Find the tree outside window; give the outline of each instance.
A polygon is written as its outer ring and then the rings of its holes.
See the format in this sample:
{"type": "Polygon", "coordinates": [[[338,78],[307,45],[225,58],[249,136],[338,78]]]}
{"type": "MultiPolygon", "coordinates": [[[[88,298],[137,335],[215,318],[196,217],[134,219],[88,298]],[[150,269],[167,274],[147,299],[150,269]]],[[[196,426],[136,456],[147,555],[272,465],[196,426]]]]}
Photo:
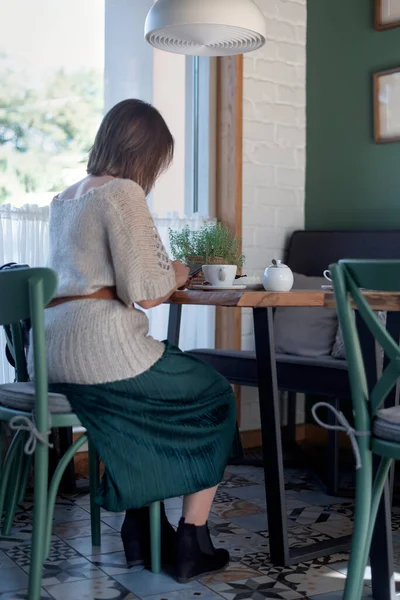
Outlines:
{"type": "MultiPolygon", "coordinates": [[[[32,45],[24,38],[21,51],[21,24],[16,18],[20,4],[24,4],[24,23],[29,20],[29,3],[17,0],[0,9],[0,19],[4,11],[9,17],[1,19],[4,24],[9,22],[11,31],[0,42],[0,79],[2,83],[0,90],[0,203],[10,203],[17,206],[27,203],[48,204],[55,193],[84,176],[88,151],[92,143],[103,112],[103,53],[94,61],[89,54],[86,66],[77,48],[70,52],[53,50],[55,36],[60,39],[69,33],[64,45],[79,46],[82,53],[94,37],[100,49],[103,43],[104,29],[88,32],[87,40],[75,36],[69,25],[80,16],[84,18],[91,6],[87,6],[84,14],[73,14],[78,5],[76,1],[58,0],[59,13],[52,14],[49,8],[49,0],[38,0],[34,3],[36,12],[41,8],[47,16],[47,21],[36,20],[30,31],[32,45]]],[[[104,3],[96,0],[85,1],[98,11],[104,10],[104,3]]],[[[85,27],[80,23],[80,32],[85,27]]]]}

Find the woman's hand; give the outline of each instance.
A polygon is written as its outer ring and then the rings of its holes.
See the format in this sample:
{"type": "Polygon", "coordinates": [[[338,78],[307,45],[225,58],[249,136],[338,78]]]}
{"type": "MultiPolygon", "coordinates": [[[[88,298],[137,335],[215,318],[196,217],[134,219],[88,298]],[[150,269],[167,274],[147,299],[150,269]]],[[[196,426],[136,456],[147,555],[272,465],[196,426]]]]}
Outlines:
{"type": "Polygon", "coordinates": [[[184,289],[189,281],[189,275],[190,269],[180,261],[172,261],[172,265],[174,269],[175,273],[176,281],[178,289],[184,289]]]}
{"type": "Polygon", "coordinates": [[[176,289],[185,289],[190,281],[191,279],[189,276],[190,269],[184,265],[181,261],[172,261],[172,265],[175,273],[176,283],[176,287],[168,294],[165,297],[152,300],[145,300],[137,303],[142,309],[148,310],[155,307],[160,305],[169,299],[176,289]]]}

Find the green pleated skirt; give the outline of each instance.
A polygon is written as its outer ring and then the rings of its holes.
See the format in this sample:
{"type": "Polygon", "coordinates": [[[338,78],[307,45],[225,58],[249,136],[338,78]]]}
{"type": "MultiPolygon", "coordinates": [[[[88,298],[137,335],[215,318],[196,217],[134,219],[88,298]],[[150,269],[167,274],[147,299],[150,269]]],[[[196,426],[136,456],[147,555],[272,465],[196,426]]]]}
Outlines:
{"type": "Polygon", "coordinates": [[[208,365],[167,343],[163,357],[147,371],[134,378],[110,383],[93,385],[53,384],[51,390],[66,395],[97,450],[105,466],[105,473],[96,500],[107,510],[116,512],[141,507],[152,502],[195,492],[215,486],[220,482],[229,458],[240,456],[242,452],[236,422],[236,403],[231,387],[225,378],[208,365]]]}

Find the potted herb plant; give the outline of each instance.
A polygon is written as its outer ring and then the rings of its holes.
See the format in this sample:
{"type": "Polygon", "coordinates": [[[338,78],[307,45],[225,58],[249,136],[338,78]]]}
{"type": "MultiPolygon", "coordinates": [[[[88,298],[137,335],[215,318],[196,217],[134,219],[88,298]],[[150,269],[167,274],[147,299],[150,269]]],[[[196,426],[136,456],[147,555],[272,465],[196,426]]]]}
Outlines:
{"type": "MultiPolygon", "coordinates": [[[[241,269],[244,262],[244,257],[241,251],[241,239],[231,234],[229,228],[224,226],[219,222],[205,224],[200,230],[194,231],[187,226],[183,230],[179,231],[170,230],[169,234],[171,250],[173,256],[175,260],[180,260],[188,265],[234,265],[241,269]]],[[[200,283],[205,279],[202,274],[193,279],[193,283],[200,283]]]]}

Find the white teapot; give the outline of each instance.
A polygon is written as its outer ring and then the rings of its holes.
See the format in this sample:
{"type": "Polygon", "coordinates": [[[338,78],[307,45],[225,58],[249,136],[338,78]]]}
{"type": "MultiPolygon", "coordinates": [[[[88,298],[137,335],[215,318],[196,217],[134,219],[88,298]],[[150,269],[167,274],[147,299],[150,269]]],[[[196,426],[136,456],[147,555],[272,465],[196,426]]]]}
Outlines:
{"type": "Polygon", "coordinates": [[[279,260],[274,259],[269,267],[265,269],[262,279],[262,283],[266,291],[283,292],[287,292],[291,290],[294,282],[294,278],[292,270],[286,265],[279,260]]]}

